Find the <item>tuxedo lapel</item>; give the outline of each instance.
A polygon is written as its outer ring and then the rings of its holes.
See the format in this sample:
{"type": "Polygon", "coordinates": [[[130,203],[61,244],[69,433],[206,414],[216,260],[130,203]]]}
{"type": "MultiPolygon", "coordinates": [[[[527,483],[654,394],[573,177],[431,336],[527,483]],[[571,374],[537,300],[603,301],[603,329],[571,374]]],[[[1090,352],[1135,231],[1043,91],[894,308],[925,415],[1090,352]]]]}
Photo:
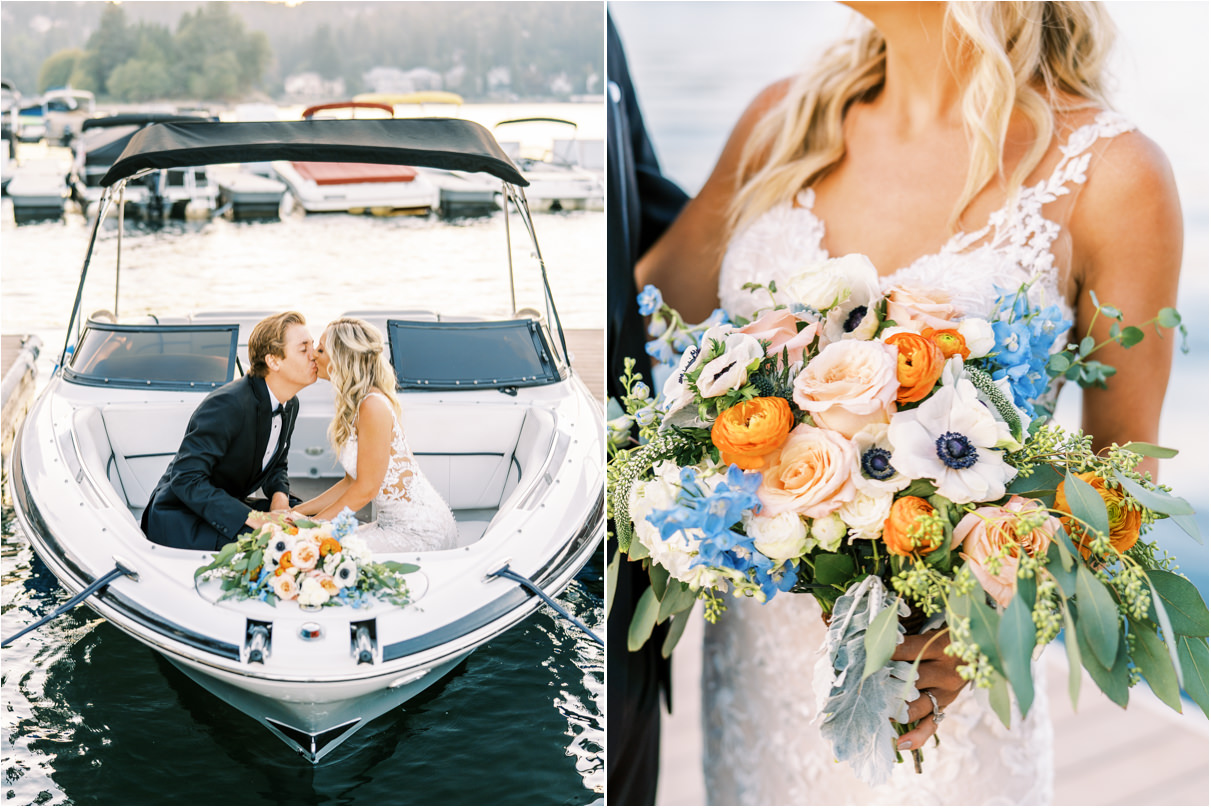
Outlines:
{"type": "Polygon", "coordinates": [[[258,376],[252,376],[252,387],[256,403],[254,420],[255,428],[255,440],[253,456],[251,460],[249,479],[256,480],[262,476],[262,462],[267,448],[270,429],[270,415],[269,394],[264,379],[258,376]]]}

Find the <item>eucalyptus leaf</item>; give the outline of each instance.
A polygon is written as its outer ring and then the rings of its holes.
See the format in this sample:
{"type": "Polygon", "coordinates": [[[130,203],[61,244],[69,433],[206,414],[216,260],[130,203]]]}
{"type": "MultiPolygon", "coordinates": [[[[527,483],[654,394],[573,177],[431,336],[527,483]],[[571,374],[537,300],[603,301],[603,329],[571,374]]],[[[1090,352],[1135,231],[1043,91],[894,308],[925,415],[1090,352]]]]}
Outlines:
{"type": "Polygon", "coordinates": [[[1185,500],[1162,491],[1148,489],[1131,480],[1120,473],[1116,473],[1115,478],[1132,498],[1148,509],[1164,515],[1175,515],[1194,514],[1194,509],[1185,500]]]}
{"type": "Polygon", "coordinates": [[[1141,329],[1135,326],[1127,326],[1122,329],[1118,342],[1124,348],[1130,348],[1144,339],[1145,334],[1141,329]]]}
{"type": "Polygon", "coordinates": [[[1166,459],[1174,457],[1180,454],[1178,450],[1144,442],[1133,441],[1125,444],[1122,448],[1142,456],[1166,459]]]}
{"type": "Polygon", "coordinates": [[[1013,598],[1001,616],[998,631],[998,648],[1002,658],[1006,676],[1016,696],[1021,714],[1024,718],[1032,703],[1034,698],[1033,678],[1031,674],[1031,660],[1035,645],[1035,629],[1030,610],[1020,598],[1013,598]]]}
{"type": "Polygon", "coordinates": [[[999,652],[998,639],[1000,617],[994,609],[987,605],[982,589],[978,589],[971,595],[967,596],[969,600],[968,616],[971,622],[972,638],[994,667],[1002,676],[1006,676],[1006,668],[999,652]]]}
{"type": "Polygon", "coordinates": [[[1205,639],[1179,636],[1177,640],[1185,691],[1207,716],[1208,713],[1208,645],[1205,639]]]}
{"type": "Polygon", "coordinates": [[[995,713],[1007,729],[1011,727],[1012,710],[1008,684],[1005,678],[994,672],[992,676],[992,683],[988,692],[989,702],[995,713]]]}
{"type": "Polygon", "coordinates": [[[1082,678],[1081,672],[1082,660],[1077,634],[1072,616],[1066,604],[1061,603],[1061,608],[1063,620],[1065,640],[1064,641],[1068,664],[1068,691],[1074,711],[1078,708],[1079,694],[1082,678]]]}
{"type": "Polygon", "coordinates": [[[648,548],[641,542],[637,540],[632,540],[627,551],[629,560],[638,561],[648,558],[650,555],[648,548]]]}
{"type": "Polygon", "coordinates": [[[677,614],[672,621],[668,632],[662,646],[661,651],[662,657],[669,658],[684,631],[687,624],[693,612],[691,608],[677,614]]]}
{"type": "Polygon", "coordinates": [[[663,600],[665,596],[670,580],[670,574],[666,568],[658,564],[652,564],[648,569],[651,586],[657,599],[663,600]]]}
{"type": "Polygon", "coordinates": [[[605,612],[607,619],[611,611],[613,601],[616,590],[621,561],[621,550],[616,548],[612,559],[606,568],[604,602],[605,608],[605,612]]]}
{"type": "Polygon", "coordinates": [[[1076,584],[1077,612],[1076,618],[1078,633],[1093,654],[1097,663],[1107,670],[1112,668],[1116,659],[1116,652],[1122,636],[1121,623],[1116,605],[1105,585],[1084,565],[1078,567],[1076,584]]]}
{"type": "Polygon", "coordinates": [[[659,607],[659,602],[652,589],[648,587],[644,591],[636,605],[634,614],[628,629],[627,642],[629,651],[637,651],[647,642],[656,623],[656,618],[659,607]]]}
{"type": "MultiPolygon", "coordinates": [[[[1174,633],[1186,636],[1204,637],[1208,635],[1208,610],[1197,587],[1184,577],[1175,573],[1161,570],[1146,570],[1146,574],[1152,586],[1165,608],[1174,633]]],[[[1158,616],[1154,613],[1150,613],[1150,618],[1157,622],[1158,616]]]]}
{"type": "Polygon", "coordinates": [[[1109,520],[1105,503],[1094,487],[1070,472],[1066,472],[1064,490],[1071,514],[1078,520],[1092,529],[1105,535],[1109,535],[1109,520]]]}
{"type": "Polygon", "coordinates": [[[1176,639],[1167,611],[1154,584],[1148,578],[1151,596],[1149,616],[1155,618],[1154,622],[1159,626],[1164,643],[1168,651],[1171,663],[1178,676],[1178,687],[1184,686],[1176,639]]]}
{"type": "Polygon", "coordinates": [[[1097,661],[1092,650],[1088,645],[1084,634],[1077,630],[1077,639],[1083,665],[1096,685],[1116,704],[1126,708],[1129,697],[1128,686],[1129,678],[1125,638],[1120,635],[1113,663],[1109,668],[1104,667],[1097,661]]]}
{"type": "Polygon", "coordinates": [[[1201,530],[1193,515],[1186,514],[1170,515],[1173,522],[1185,533],[1201,545],[1204,544],[1204,541],[1201,530]]]}
{"type": "Polygon", "coordinates": [[[1132,659],[1156,696],[1176,711],[1181,712],[1181,697],[1175,669],[1169,658],[1169,654],[1165,644],[1157,634],[1155,626],[1140,623],[1128,618],[1130,629],[1135,638],[1132,659]]]}
{"type": "Polygon", "coordinates": [[[657,623],[663,622],[673,615],[679,614],[692,608],[696,602],[699,589],[693,589],[683,582],[672,579],[660,603],[660,607],[657,617],[657,623]]]}
{"type": "Polygon", "coordinates": [[[1165,307],[1158,312],[1157,321],[1160,326],[1166,328],[1172,328],[1176,327],[1181,323],[1181,319],[1180,315],[1176,309],[1169,307],[1165,307]]]}
{"type": "Polygon", "coordinates": [[[882,610],[870,624],[864,635],[864,644],[866,659],[862,675],[863,680],[884,666],[890,661],[900,637],[900,630],[898,622],[900,600],[898,600],[882,610]]]}

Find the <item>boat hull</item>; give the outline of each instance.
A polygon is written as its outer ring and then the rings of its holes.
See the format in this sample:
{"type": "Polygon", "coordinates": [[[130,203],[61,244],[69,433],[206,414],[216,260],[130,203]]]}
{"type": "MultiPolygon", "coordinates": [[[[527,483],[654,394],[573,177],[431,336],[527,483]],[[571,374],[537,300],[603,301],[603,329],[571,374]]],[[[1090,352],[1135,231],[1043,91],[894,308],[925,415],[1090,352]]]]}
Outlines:
{"type": "Polygon", "coordinates": [[[361,680],[324,684],[270,680],[254,680],[200,664],[193,660],[166,654],[171,663],[197,684],[258,722],[309,762],[316,763],[369,722],[397,708],[443,678],[472,652],[468,651],[440,664],[405,673],[391,672],[361,680]]]}

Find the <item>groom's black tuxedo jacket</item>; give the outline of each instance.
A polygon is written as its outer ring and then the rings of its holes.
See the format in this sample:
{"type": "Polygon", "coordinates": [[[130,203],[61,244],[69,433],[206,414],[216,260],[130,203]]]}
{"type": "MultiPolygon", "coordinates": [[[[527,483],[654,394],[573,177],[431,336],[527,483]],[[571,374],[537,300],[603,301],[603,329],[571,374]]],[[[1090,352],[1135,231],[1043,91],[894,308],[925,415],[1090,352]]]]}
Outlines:
{"type": "MultiPolygon", "coordinates": [[[[647,135],[617,32],[607,15],[608,131],[607,165],[610,200],[607,209],[608,318],[607,379],[609,395],[618,398],[623,393],[618,377],[622,375],[625,357],[636,357],[636,369],[650,382],[644,324],[637,307],[634,267],[639,257],[657,240],[687,201],[686,193],[662,175],[651,143],[647,135]]],[[[607,734],[608,762],[606,800],[611,805],[654,805],[659,757],[660,691],[670,691],[670,664],[659,651],[667,632],[667,623],[658,626],[645,646],[635,653],[627,651],[627,630],[638,600],[649,584],[647,573],[639,562],[623,561],[618,572],[607,628],[607,734]]],[[[612,538],[607,547],[611,558],[618,548],[612,538]]]]}
{"type": "Polygon", "coordinates": [[[213,550],[234,539],[242,531],[251,507],[243,500],[262,487],[270,497],[277,492],[289,493],[286,458],[298,411],[297,396],[283,403],[282,426],[277,450],[263,471],[262,463],[269,439],[271,414],[270,397],[264,378],[249,374],[214,391],[205,398],[190,419],[182,444],[158,483],[142,516],[142,529],[152,542],[179,548],[213,550]]]}

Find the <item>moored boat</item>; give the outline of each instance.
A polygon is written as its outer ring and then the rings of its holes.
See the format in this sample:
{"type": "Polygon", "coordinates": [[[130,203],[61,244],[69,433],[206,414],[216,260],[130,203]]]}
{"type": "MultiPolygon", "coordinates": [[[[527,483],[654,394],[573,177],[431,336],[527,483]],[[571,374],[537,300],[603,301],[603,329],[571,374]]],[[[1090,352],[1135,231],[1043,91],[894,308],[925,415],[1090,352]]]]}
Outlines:
{"type": "MultiPolygon", "coordinates": [[[[548,145],[536,152],[526,150],[521,141],[501,141],[501,146],[518,167],[529,183],[528,200],[533,209],[555,212],[567,210],[600,210],[604,208],[604,171],[581,166],[582,144],[596,144],[601,153],[600,163],[604,161],[604,143],[600,141],[584,141],[551,137],[548,145]]],[[[531,117],[505,120],[497,123],[495,128],[534,125],[552,125],[577,129],[575,122],[557,118],[531,117]]],[[[584,155],[595,154],[592,147],[583,147],[584,155]]]]}
{"type": "MultiPolygon", "coordinates": [[[[273,168],[280,179],[288,186],[294,202],[308,213],[345,212],[357,214],[392,215],[399,214],[426,215],[440,206],[440,194],[438,188],[414,166],[399,164],[382,164],[359,162],[335,162],[306,159],[274,161],[273,168]]],[[[335,120],[338,114],[355,115],[369,111],[393,115],[392,107],[383,104],[363,102],[337,102],[309,107],[302,114],[304,121],[335,120]]]]}
{"type": "MultiPolygon", "coordinates": [[[[156,481],[175,452],[190,415],[206,393],[243,373],[248,330],[265,312],[236,309],[126,322],[84,316],[77,296],[58,368],[26,419],[13,452],[10,475],[17,518],[39,557],[72,594],[118,570],[119,576],[85,602],[118,628],[154,649],[204,687],[251,716],[314,763],[359,728],[437,681],[480,645],[519,623],[542,605],[539,596],[498,574],[506,568],[529,578],[549,597],[559,593],[598,549],[604,533],[602,408],[570,368],[562,328],[535,240],[536,271],[541,275],[541,314],[518,309],[512,295],[499,316],[446,318],[439,305],[423,311],[392,308],[360,314],[384,329],[400,389],[409,441],[426,475],[455,510],[461,540],[453,550],[385,556],[420,568],[409,575],[412,605],[373,601],[365,610],[342,604],[308,612],[292,602],[222,599],[217,582],[195,582],[194,572],[211,554],[152,545],[138,529],[138,518],[156,481]]],[[[451,166],[493,174],[532,236],[523,178],[484,129],[464,120],[411,120],[156,124],[137,133],[102,182],[104,210],[118,200],[122,184],[147,170],[307,155],[312,160],[451,166]]],[[[323,485],[340,475],[324,432],[332,415],[331,399],[318,384],[306,391],[291,443],[292,482],[323,485]]]]}

